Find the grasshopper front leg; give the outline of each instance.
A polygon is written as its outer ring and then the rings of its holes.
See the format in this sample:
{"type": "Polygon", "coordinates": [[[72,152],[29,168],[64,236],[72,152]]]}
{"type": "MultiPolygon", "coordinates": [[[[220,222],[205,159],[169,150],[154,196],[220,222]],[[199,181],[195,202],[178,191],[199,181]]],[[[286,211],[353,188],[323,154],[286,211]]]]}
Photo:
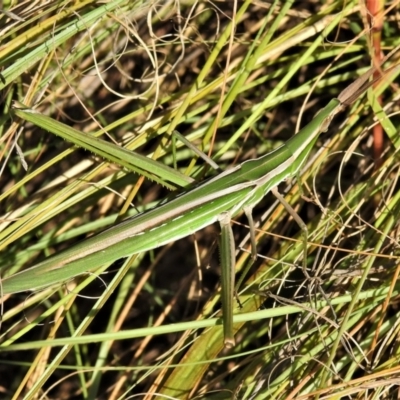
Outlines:
{"type": "Polygon", "coordinates": [[[303,240],[303,257],[302,266],[303,272],[305,276],[308,280],[312,280],[307,270],[307,249],[308,231],[307,226],[301,218],[291,206],[278,191],[277,188],[272,188],[271,192],[278,200],[282,204],[286,210],[292,217],[296,222],[300,228],[302,232],[303,240]]]}

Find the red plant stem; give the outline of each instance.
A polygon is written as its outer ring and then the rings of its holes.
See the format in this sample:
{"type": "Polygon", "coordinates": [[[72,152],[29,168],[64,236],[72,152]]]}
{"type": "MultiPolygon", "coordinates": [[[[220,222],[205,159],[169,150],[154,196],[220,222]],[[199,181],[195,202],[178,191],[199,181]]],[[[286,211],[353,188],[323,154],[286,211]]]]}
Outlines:
{"type": "MultiPolygon", "coordinates": [[[[383,18],[384,0],[367,0],[368,18],[371,25],[371,40],[374,51],[373,58],[374,65],[380,65],[382,59],[381,42],[381,34],[383,26],[383,18]]],[[[375,170],[379,169],[382,163],[383,144],[384,140],[383,129],[381,124],[376,124],[373,129],[374,147],[375,170]]],[[[381,70],[377,69],[374,74],[374,78],[379,76],[381,70]]],[[[379,104],[382,104],[382,98],[378,97],[379,104]]]]}

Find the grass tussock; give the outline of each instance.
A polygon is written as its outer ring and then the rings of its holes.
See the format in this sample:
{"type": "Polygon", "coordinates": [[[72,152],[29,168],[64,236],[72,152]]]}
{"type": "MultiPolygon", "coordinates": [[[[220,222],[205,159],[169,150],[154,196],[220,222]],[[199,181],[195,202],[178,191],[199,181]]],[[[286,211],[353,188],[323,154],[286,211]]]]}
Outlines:
{"type": "MultiPolygon", "coordinates": [[[[3,111],[0,120],[1,193],[0,247],[1,255],[0,397],[6,399],[161,399],[258,399],[397,398],[399,307],[399,240],[398,89],[396,72],[385,77],[330,124],[329,130],[321,135],[299,176],[278,186],[281,192],[307,225],[307,278],[303,272],[301,230],[270,193],[254,210],[258,257],[237,291],[241,306],[235,303],[235,348],[223,349],[220,305],[219,228],[212,226],[168,245],[143,253],[93,266],[66,283],[61,268],[37,275],[25,271],[53,255],[62,255],[78,243],[129,216],[146,210],[217,173],[187,145],[172,134],[177,131],[225,170],[280,147],[350,83],[400,44],[398,2],[375,1],[379,9],[358,1],[222,1],[87,1],[75,2],[59,1],[16,4],[1,11],[0,84],[3,111]],[[53,285],[43,288],[41,284],[52,274],[53,285]]],[[[247,221],[239,214],[232,223],[238,249],[236,267],[238,280],[250,259],[247,221]]],[[[383,69],[399,63],[396,51],[383,69]]]]}

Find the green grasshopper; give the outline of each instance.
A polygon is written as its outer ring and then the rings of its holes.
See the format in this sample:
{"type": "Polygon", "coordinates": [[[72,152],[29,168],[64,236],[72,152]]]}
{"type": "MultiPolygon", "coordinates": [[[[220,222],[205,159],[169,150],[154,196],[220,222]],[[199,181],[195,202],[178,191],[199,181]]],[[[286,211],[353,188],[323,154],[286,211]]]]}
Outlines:
{"type": "MultiPolygon", "coordinates": [[[[92,271],[101,265],[112,262],[120,258],[153,249],[192,234],[215,222],[219,222],[221,229],[222,304],[224,328],[224,345],[231,348],[235,343],[233,331],[233,314],[235,250],[231,219],[243,210],[249,221],[251,237],[252,255],[256,256],[256,247],[252,214],[252,209],[269,191],[273,192],[300,224],[304,234],[303,268],[305,272],[307,249],[307,233],[306,226],[279,194],[276,190],[277,185],[284,180],[297,175],[307,159],[321,132],[326,131],[332,119],[340,110],[354,101],[374,82],[368,81],[375,68],[371,68],[341,93],[337,98],[333,99],[315,116],[313,120],[279,148],[259,158],[247,161],[214,177],[166,202],[162,203],[155,208],[126,220],[30,268],[3,279],[1,289],[3,294],[39,289],[68,280],[85,272],[92,271]],[[40,282],[32,287],[33,278],[40,282]]],[[[36,125],[49,118],[30,109],[14,108],[14,114],[28,120],[34,113],[36,125]]]]}

